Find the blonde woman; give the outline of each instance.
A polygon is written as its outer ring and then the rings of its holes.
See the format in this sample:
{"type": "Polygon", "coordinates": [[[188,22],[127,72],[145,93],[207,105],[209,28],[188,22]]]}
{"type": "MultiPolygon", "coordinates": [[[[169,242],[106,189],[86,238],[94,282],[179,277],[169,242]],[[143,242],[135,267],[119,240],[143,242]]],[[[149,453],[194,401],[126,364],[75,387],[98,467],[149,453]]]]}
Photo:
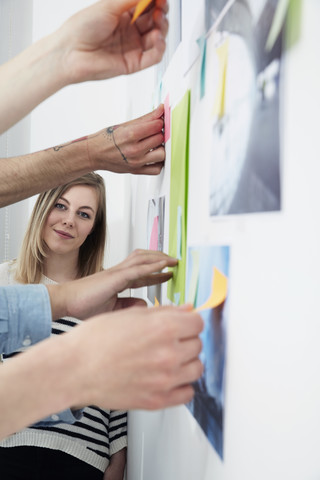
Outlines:
{"type": "MultiPolygon", "coordinates": [[[[101,176],[95,173],[88,173],[70,183],[40,194],[34,207],[23,242],[18,260],[0,265],[0,285],[19,283],[62,283],[89,275],[103,270],[104,251],[106,238],[106,203],[104,182],[101,176]]],[[[33,426],[15,434],[0,443],[0,454],[1,474],[7,480],[14,479],[33,480],[37,478],[54,479],[95,479],[122,480],[126,463],[127,427],[125,411],[106,411],[94,406],[84,408],[81,418],[72,424],[58,423],[53,426],[33,426]]],[[[69,317],[65,317],[52,323],[52,335],[61,334],[80,324],[81,320],[69,317]]],[[[4,362],[8,361],[16,352],[4,357],[4,362]]],[[[114,305],[116,299],[111,299],[114,305]]]]}

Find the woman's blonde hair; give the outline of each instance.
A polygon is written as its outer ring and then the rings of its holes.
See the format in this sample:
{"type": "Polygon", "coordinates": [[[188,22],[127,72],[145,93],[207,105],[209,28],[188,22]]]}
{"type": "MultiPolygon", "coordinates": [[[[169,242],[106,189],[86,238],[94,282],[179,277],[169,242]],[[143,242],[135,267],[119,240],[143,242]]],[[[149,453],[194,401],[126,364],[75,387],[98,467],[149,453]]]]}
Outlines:
{"type": "Polygon", "coordinates": [[[38,197],[32,212],[17,261],[16,280],[20,283],[39,283],[43,272],[43,261],[46,256],[46,245],[42,237],[42,233],[49,214],[58,200],[70,187],[78,185],[87,185],[96,189],[98,199],[98,206],[93,229],[81,246],[79,252],[77,278],[83,277],[97,272],[103,270],[104,253],[106,238],[106,197],[104,180],[98,173],[90,172],[66,184],[42,193],[38,197]]]}

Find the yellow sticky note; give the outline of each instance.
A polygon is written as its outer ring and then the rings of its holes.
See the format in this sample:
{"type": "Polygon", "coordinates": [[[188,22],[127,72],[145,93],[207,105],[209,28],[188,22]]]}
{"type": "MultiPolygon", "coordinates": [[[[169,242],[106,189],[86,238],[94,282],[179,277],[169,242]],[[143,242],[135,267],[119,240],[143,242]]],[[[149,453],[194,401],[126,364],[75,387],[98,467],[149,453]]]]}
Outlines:
{"type": "Polygon", "coordinates": [[[159,302],[157,298],[155,296],[155,301],[154,306],[157,307],[159,306],[159,302]]]}
{"type": "Polygon", "coordinates": [[[207,309],[211,309],[216,307],[220,305],[226,299],[227,293],[228,280],[226,276],[215,267],[213,269],[213,275],[211,291],[210,297],[208,299],[204,304],[196,309],[196,311],[199,311],[207,309]]]}
{"type": "Polygon", "coordinates": [[[153,0],[140,0],[135,9],[134,14],[132,18],[131,23],[134,23],[135,21],[143,12],[151,2],[153,0]]]}
{"type": "Polygon", "coordinates": [[[213,111],[214,115],[216,115],[220,118],[224,117],[225,111],[225,100],[226,80],[229,46],[229,39],[226,39],[222,45],[215,50],[217,54],[219,63],[219,78],[217,91],[214,104],[213,111]]]}

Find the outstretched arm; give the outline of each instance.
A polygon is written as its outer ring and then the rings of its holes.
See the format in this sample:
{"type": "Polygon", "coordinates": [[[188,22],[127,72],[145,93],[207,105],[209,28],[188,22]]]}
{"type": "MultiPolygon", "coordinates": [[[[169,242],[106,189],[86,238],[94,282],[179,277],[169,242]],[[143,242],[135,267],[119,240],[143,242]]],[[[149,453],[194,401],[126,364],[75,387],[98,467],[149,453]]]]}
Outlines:
{"type": "Polygon", "coordinates": [[[49,291],[53,320],[68,315],[81,319],[85,319],[103,312],[110,311],[115,308],[121,308],[121,302],[117,303],[117,294],[129,288],[136,288],[153,285],[165,282],[172,277],[172,272],[161,272],[164,268],[176,266],[178,262],[176,259],[158,251],[146,250],[135,250],[122,262],[113,268],[76,280],[56,285],[45,285],[49,291]]]}
{"type": "Polygon", "coordinates": [[[161,105],[153,111],[136,119],[113,127],[109,127],[91,135],[50,148],[46,150],[23,156],[0,159],[1,180],[0,185],[0,208],[70,181],[90,171],[97,170],[106,170],[119,173],[146,174],[153,175],[159,174],[162,168],[165,157],[165,150],[163,146],[163,119],[164,107],[161,105]]]}
{"type": "Polygon", "coordinates": [[[132,73],[150,66],[160,61],[165,49],[165,38],[168,28],[166,13],[168,8],[166,0],[155,0],[152,5],[135,23],[131,24],[132,10],[139,0],[100,0],[68,19],[60,29],[35,43],[11,60],[0,67],[0,134],[6,130],[26,115],[45,99],[67,85],[84,81],[105,79],[119,75],[132,73]]]}
{"type": "Polygon", "coordinates": [[[203,367],[198,357],[201,350],[199,335],[204,326],[199,314],[191,310],[190,306],[183,307],[133,308],[100,315],[84,322],[67,333],[43,341],[0,366],[0,439],[41,419],[74,405],[94,405],[110,409],[158,409],[189,402],[193,395],[192,383],[202,375],[203,367]]]}

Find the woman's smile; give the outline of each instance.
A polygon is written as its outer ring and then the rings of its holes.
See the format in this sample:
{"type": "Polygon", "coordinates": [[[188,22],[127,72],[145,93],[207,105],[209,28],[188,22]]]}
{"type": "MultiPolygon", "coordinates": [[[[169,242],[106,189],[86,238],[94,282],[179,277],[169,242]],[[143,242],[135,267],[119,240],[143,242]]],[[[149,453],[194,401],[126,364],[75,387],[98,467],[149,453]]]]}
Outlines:
{"type": "Polygon", "coordinates": [[[61,238],[69,239],[73,239],[75,237],[67,232],[60,230],[54,229],[54,232],[58,234],[61,238]]]}

